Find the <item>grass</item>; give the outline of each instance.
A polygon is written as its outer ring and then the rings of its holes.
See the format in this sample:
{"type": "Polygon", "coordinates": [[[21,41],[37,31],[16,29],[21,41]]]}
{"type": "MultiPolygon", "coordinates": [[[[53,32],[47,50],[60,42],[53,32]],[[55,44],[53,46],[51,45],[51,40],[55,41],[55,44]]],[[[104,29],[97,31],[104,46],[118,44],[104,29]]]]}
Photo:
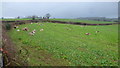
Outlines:
{"type": "Polygon", "coordinates": [[[30,31],[29,32],[23,31],[18,31],[20,32],[15,31],[18,29],[14,29],[8,32],[14,43],[17,45],[18,49],[22,49],[22,54],[20,55],[24,55],[23,53],[25,52],[22,47],[26,48],[28,50],[29,54],[29,56],[27,56],[27,60],[29,64],[29,65],[34,66],[40,65],[43,66],[69,66],[67,65],[74,66],[117,66],[118,56],[118,25],[100,26],[83,26],[66,24],[50,23],[40,23],[38,24],[27,24],[19,26],[19,29],[21,29],[25,27],[28,27],[30,31]],[[36,28],[36,32],[34,36],[30,36],[28,33],[36,28]],[[92,35],[85,35],[85,33],[89,33],[92,35]],[[44,29],[44,31],[40,31],[40,29],[44,29]],[[100,31],[99,33],[95,33],[96,31],[100,31]]]}
{"type": "Polygon", "coordinates": [[[70,22],[78,22],[87,23],[96,24],[109,23],[114,23],[116,22],[112,22],[100,21],[96,21],[90,20],[86,20],[74,19],[49,19],[51,20],[55,21],[53,20],[57,21],[61,21],[70,22]]]}
{"type": "Polygon", "coordinates": [[[12,21],[23,20],[31,20],[33,19],[26,18],[22,18],[20,19],[0,19],[0,20],[5,21],[12,21]]]}
{"type": "MultiPolygon", "coordinates": [[[[78,22],[87,23],[96,24],[109,23],[116,23],[114,22],[109,22],[103,21],[99,21],[87,20],[75,19],[50,19],[48,20],[55,21],[59,21],[72,22],[78,22]]],[[[22,18],[20,19],[0,19],[0,20],[5,21],[11,21],[24,20],[31,20],[33,19],[26,18],[22,18]]]]}

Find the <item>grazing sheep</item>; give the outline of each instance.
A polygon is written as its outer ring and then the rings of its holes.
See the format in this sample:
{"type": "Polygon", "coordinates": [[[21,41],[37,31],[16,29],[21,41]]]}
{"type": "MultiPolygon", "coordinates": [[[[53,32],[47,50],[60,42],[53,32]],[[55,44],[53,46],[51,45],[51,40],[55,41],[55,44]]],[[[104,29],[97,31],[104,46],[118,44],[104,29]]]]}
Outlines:
{"type": "Polygon", "coordinates": [[[33,36],[35,34],[31,32],[28,34],[33,36]]]}
{"type": "Polygon", "coordinates": [[[96,33],[99,33],[101,31],[96,31],[96,33]]]}
{"type": "Polygon", "coordinates": [[[45,29],[40,29],[40,31],[43,31],[45,29]]]}
{"type": "Polygon", "coordinates": [[[32,21],[31,24],[33,24],[32,21]]]}
{"type": "Polygon", "coordinates": [[[30,30],[26,27],[21,30],[25,31],[29,31],[30,30]]]}
{"type": "Polygon", "coordinates": [[[90,35],[90,33],[85,33],[86,35],[90,35]]]}
{"type": "Polygon", "coordinates": [[[14,28],[15,29],[19,27],[15,25],[14,28]]]}
{"type": "Polygon", "coordinates": [[[34,29],[33,31],[29,33],[29,34],[33,36],[35,34],[36,30],[34,29]]]}
{"type": "Polygon", "coordinates": [[[33,33],[37,32],[36,31],[35,28],[32,32],[33,33]]]}
{"type": "Polygon", "coordinates": [[[19,29],[16,31],[21,31],[19,29]]]}

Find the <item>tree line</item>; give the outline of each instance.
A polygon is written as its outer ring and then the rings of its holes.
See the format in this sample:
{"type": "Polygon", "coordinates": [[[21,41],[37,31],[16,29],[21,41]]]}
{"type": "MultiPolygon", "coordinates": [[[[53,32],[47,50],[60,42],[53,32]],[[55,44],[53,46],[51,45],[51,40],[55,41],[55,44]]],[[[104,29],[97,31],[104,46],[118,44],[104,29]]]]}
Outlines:
{"type": "MultiPolygon", "coordinates": [[[[40,17],[36,15],[28,16],[24,18],[31,18],[32,20],[39,19],[48,19],[52,16],[50,15],[52,14],[48,13],[44,16],[42,17],[40,17]]],[[[19,17],[17,17],[15,18],[20,19],[20,16],[17,16],[19,17]]],[[[4,17],[1,18],[4,19],[4,17]]]]}

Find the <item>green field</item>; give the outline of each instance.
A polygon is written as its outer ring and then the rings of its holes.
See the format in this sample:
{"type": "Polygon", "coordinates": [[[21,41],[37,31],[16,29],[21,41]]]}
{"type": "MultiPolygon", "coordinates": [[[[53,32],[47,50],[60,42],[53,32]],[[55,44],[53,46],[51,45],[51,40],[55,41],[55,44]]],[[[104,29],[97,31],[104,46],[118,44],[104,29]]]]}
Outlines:
{"type": "Polygon", "coordinates": [[[109,22],[103,21],[99,21],[87,20],[75,19],[49,19],[52,21],[59,21],[72,22],[76,22],[87,23],[96,24],[109,23],[116,23],[114,22],[109,22]]]}
{"type": "MultiPolygon", "coordinates": [[[[100,26],[87,26],[73,25],[67,24],[49,23],[40,23],[36,24],[30,24],[20,25],[18,29],[23,29],[21,28],[28,27],[29,29],[29,31],[21,31],[23,30],[17,31],[17,29],[13,29],[9,31],[8,32],[8,33],[16,46],[18,49],[19,51],[21,48],[22,52],[20,55],[21,57],[24,56],[28,57],[27,58],[27,61],[30,66],[40,66],[38,65],[45,66],[85,66],[117,66],[118,56],[118,25],[100,26]],[[34,36],[29,35],[28,33],[32,31],[32,30],[36,29],[36,32],[34,36]],[[25,47],[28,51],[28,54],[30,55],[25,55],[25,51],[24,49],[25,47]],[[85,35],[85,33],[90,33],[90,35],[85,35]],[[42,31],[40,31],[40,29],[45,29],[42,31]],[[99,31],[97,34],[96,31],[99,31]]],[[[91,23],[92,23],[92,21],[88,21],[91,23]]],[[[25,57],[23,57],[24,60],[25,57]]],[[[93,22],[96,23],[98,22],[93,22]]]]}
{"type": "Polygon", "coordinates": [[[26,18],[22,18],[20,19],[0,19],[0,20],[5,21],[12,21],[23,20],[31,20],[33,19],[26,18]]]}
{"type": "MultiPolygon", "coordinates": [[[[99,21],[87,20],[75,19],[50,19],[48,20],[55,21],[59,21],[72,22],[79,22],[84,23],[97,24],[110,23],[116,23],[114,22],[109,22],[103,21],[99,21]]],[[[20,19],[0,19],[0,20],[5,21],[11,21],[24,20],[31,20],[33,19],[26,18],[22,18],[20,19]]]]}

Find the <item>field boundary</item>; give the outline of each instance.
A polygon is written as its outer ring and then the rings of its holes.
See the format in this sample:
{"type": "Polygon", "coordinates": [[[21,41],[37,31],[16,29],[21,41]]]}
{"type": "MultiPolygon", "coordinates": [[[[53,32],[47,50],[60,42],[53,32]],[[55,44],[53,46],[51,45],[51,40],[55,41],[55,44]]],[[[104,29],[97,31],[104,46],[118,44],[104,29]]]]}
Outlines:
{"type": "Polygon", "coordinates": [[[94,26],[101,25],[109,25],[120,24],[119,22],[113,23],[107,23],[99,24],[101,23],[95,24],[86,23],[80,22],[71,22],[59,21],[54,21],[48,20],[44,20],[40,19],[42,20],[23,20],[11,21],[1,21],[4,23],[13,23],[14,21],[14,23],[20,25],[18,24],[23,24],[35,22],[35,23],[42,22],[47,22],[58,23],[67,24],[80,25],[90,25],[94,26]],[[16,22],[17,22],[18,23],[16,23],[16,22]]]}
{"type": "Polygon", "coordinates": [[[116,23],[118,22],[114,23],[110,23],[98,24],[92,24],[79,22],[70,22],[58,21],[50,21],[48,22],[59,23],[68,24],[81,25],[111,25],[116,24],[120,24],[120,23],[116,23]]]}
{"type": "Polygon", "coordinates": [[[2,24],[2,30],[3,28],[2,32],[2,36],[3,48],[2,46],[3,49],[6,53],[1,54],[3,55],[3,59],[2,64],[3,62],[3,67],[12,66],[18,66],[23,65],[27,65],[27,63],[22,63],[18,53],[20,51],[18,50],[17,49],[17,48],[13,42],[12,42],[10,37],[7,33],[7,31],[4,24],[3,26],[2,24]]]}

